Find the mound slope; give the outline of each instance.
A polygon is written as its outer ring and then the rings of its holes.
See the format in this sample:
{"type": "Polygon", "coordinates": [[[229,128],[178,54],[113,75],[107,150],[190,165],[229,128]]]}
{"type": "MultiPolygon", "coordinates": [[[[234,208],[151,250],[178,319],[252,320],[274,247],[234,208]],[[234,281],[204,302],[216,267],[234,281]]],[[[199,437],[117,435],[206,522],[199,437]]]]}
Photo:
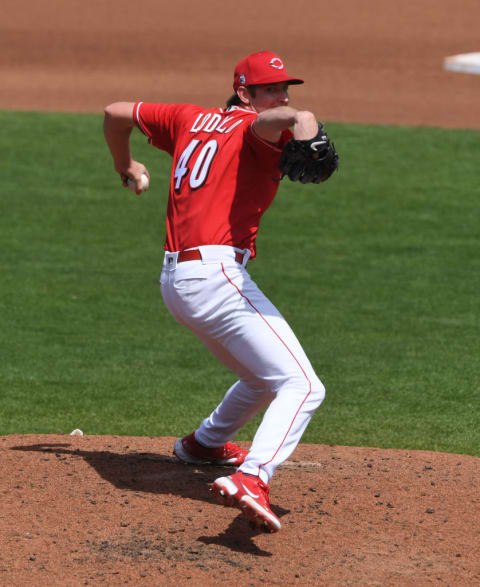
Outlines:
{"type": "Polygon", "coordinates": [[[173,438],[44,435],[14,435],[0,438],[0,460],[1,466],[0,583],[7,585],[47,585],[124,584],[136,585],[233,583],[237,585],[265,584],[376,585],[472,585],[480,582],[480,459],[462,455],[335,446],[300,445],[290,460],[277,472],[271,486],[271,505],[284,524],[281,532],[272,536],[252,532],[239,511],[217,505],[208,491],[208,483],[226,470],[215,467],[193,467],[180,464],[172,454],[173,438]]]}

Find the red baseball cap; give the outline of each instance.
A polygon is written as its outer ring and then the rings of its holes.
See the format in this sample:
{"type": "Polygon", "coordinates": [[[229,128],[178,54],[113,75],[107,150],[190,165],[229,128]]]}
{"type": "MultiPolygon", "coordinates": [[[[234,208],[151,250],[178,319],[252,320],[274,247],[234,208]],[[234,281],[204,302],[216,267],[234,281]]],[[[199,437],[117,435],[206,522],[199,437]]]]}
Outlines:
{"type": "Polygon", "coordinates": [[[233,87],[235,91],[241,86],[285,82],[289,84],[303,84],[304,80],[288,76],[283,62],[277,54],[267,51],[262,51],[249,55],[240,61],[235,68],[233,87]]]}

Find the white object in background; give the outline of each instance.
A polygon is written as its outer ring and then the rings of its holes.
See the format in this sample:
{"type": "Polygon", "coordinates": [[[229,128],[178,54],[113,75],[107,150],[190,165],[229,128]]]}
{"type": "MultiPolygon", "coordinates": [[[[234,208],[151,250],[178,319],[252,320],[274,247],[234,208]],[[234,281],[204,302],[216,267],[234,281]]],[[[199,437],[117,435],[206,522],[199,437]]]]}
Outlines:
{"type": "Polygon", "coordinates": [[[444,58],[444,69],[451,71],[475,74],[480,74],[480,52],[473,53],[469,53],[456,55],[444,58]]]}
{"type": "Polygon", "coordinates": [[[83,436],[83,432],[79,429],[75,429],[69,434],[72,436],[83,436]]]}

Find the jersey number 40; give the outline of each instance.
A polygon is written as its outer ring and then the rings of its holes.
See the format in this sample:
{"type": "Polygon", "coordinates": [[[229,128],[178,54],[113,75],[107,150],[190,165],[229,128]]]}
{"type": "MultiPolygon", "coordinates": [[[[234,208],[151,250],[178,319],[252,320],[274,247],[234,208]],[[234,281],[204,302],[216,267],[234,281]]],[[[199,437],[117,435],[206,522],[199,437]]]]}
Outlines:
{"type": "Polygon", "coordinates": [[[177,163],[174,173],[174,177],[175,183],[174,187],[176,192],[180,192],[182,186],[182,182],[188,178],[189,184],[192,190],[198,189],[204,185],[208,176],[212,162],[218,150],[218,144],[216,140],[210,140],[199,150],[191,171],[189,165],[194,154],[202,141],[194,138],[189,144],[180,156],[177,163]]]}

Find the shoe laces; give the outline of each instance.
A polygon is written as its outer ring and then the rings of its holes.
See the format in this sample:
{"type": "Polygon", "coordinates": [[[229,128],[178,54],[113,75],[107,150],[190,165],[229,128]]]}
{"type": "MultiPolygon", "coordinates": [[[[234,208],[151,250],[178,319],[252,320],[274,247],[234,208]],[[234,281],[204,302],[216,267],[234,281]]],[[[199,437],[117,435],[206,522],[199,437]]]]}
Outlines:
{"type": "Polygon", "coordinates": [[[226,442],[223,447],[223,451],[225,455],[234,456],[241,454],[243,449],[242,449],[233,443],[229,442],[226,442]]]}
{"type": "MultiPolygon", "coordinates": [[[[255,479],[255,483],[258,487],[265,495],[268,499],[269,491],[269,486],[265,483],[264,483],[260,477],[256,477],[255,479]]],[[[242,474],[246,477],[252,478],[251,477],[253,476],[242,474]]]]}
{"type": "Polygon", "coordinates": [[[268,497],[269,493],[269,486],[266,484],[259,478],[258,483],[259,488],[264,492],[267,497],[268,497]]]}

